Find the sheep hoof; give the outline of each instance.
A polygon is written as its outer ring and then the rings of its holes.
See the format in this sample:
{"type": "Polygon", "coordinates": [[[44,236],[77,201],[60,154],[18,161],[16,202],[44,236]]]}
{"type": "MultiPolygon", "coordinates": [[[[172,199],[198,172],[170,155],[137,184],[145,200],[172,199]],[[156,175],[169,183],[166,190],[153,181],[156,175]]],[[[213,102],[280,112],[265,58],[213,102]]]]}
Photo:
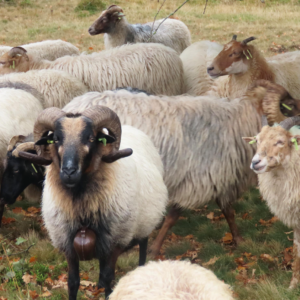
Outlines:
{"type": "Polygon", "coordinates": [[[153,259],[158,256],[159,256],[160,252],[160,249],[156,247],[153,247],[153,246],[149,248],[148,253],[148,257],[152,259],[153,259]]]}

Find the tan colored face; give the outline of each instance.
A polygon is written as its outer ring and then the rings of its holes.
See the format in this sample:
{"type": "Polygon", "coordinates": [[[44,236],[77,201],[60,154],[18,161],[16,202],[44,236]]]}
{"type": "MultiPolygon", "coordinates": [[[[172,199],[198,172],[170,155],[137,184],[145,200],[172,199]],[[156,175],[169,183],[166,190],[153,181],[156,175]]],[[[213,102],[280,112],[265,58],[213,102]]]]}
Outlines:
{"type": "Polygon", "coordinates": [[[250,55],[248,51],[249,50],[247,45],[242,45],[241,42],[232,41],[225,45],[223,49],[215,58],[212,63],[207,69],[208,74],[212,77],[217,77],[226,75],[231,74],[245,73],[248,69],[247,56],[250,60],[250,55]]]}
{"type": "Polygon", "coordinates": [[[9,51],[0,57],[0,75],[2,75],[17,72],[27,72],[29,69],[29,59],[27,55],[28,54],[22,54],[24,55],[19,54],[12,56],[9,55],[9,51]]]}
{"type": "MultiPolygon", "coordinates": [[[[294,144],[291,140],[294,138],[291,133],[287,131],[280,126],[272,127],[264,126],[261,132],[257,135],[256,139],[257,147],[257,151],[255,155],[252,160],[250,167],[255,173],[260,174],[270,171],[276,168],[281,165],[283,165],[289,161],[294,144]]],[[[297,142],[300,142],[299,136],[295,136],[297,142]]]]}

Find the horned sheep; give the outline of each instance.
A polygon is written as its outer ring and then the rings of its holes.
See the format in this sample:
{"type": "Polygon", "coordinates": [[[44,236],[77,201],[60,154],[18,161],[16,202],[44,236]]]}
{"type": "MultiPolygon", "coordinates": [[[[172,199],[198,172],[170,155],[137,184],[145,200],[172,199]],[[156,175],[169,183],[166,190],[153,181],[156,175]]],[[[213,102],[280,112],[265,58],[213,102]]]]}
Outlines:
{"type": "Polygon", "coordinates": [[[0,83],[8,84],[6,82],[21,82],[27,84],[31,86],[38,91],[44,96],[44,100],[42,104],[44,108],[55,107],[62,108],[74,98],[78,96],[82,95],[88,91],[88,88],[78,79],[65,72],[64,71],[51,70],[32,70],[25,73],[24,72],[18,73],[13,73],[6,75],[0,76],[0,83]]]}
{"type": "Polygon", "coordinates": [[[124,276],[119,282],[115,288],[109,299],[112,300],[154,300],[159,299],[170,300],[179,299],[202,300],[234,300],[232,293],[228,285],[219,280],[212,271],[206,269],[198,265],[185,261],[161,261],[157,262],[150,262],[145,266],[140,267],[124,276]]]}
{"type": "Polygon", "coordinates": [[[235,200],[240,197],[249,185],[256,182],[256,176],[247,168],[254,153],[249,145],[244,145],[240,141],[241,134],[246,132],[253,133],[260,129],[262,110],[261,103],[264,98],[268,98],[267,88],[258,86],[244,96],[231,102],[222,101],[209,97],[202,97],[180,96],[175,97],[157,96],[149,96],[144,93],[134,94],[124,90],[114,91],[107,91],[103,93],[91,92],[72,100],[63,110],[69,113],[76,111],[81,112],[93,105],[104,105],[114,110],[119,116],[123,124],[134,126],[147,134],[159,150],[165,169],[165,175],[164,179],[167,186],[172,207],[152,249],[153,254],[158,253],[165,235],[170,227],[174,225],[184,208],[196,208],[213,200],[217,201],[228,222],[236,243],[242,240],[234,222],[234,214],[230,204],[235,200]]]}
{"type": "Polygon", "coordinates": [[[177,53],[172,49],[163,45],[162,44],[142,44],[126,45],[113,49],[87,55],[75,56],[66,56],[58,59],[52,62],[38,59],[26,52],[23,48],[17,47],[14,48],[0,58],[0,75],[16,72],[25,72],[35,69],[54,69],[64,71],[74,76],[83,82],[88,87],[90,91],[101,91],[130,86],[145,90],[150,93],[155,94],[175,95],[182,94],[183,90],[183,74],[182,63],[177,53]]]}
{"type": "Polygon", "coordinates": [[[251,169],[258,175],[259,185],[259,189],[262,196],[266,201],[271,211],[286,225],[294,229],[294,251],[293,274],[292,279],[290,284],[290,288],[295,288],[300,282],[300,220],[299,216],[300,210],[300,192],[299,188],[300,164],[300,154],[297,147],[300,143],[300,133],[299,129],[292,126],[300,124],[300,116],[295,116],[282,121],[279,125],[271,127],[265,125],[256,137],[244,138],[247,141],[257,142],[257,151],[251,162],[251,169]]]}
{"type": "Polygon", "coordinates": [[[86,110],[81,113],[67,114],[57,108],[48,108],[39,115],[34,127],[34,138],[39,155],[25,153],[26,158],[32,162],[44,160],[45,164],[51,163],[47,169],[42,204],[42,211],[45,224],[53,244],[65,253],[69,267],[68,287],[70,300],[75,300],[79,286],[79,259],[96,258],[100,259],[100,271],[99,286],[104,287],[106,298],[111,292],[110,284],[113,279],[116,260],[119,255],[136,244],[140,244],[140,265],[145,264],[148,236],[162,219],[168,199],[167,189],[163,181],[163,165],[156,149],[150,140],[143,132],[130,126],[121,126],[119,118],[113,111],[106,107],[97,106],[86,110]],[[86,232],[86,237],[90,242],[90,249],[82,247],[82,243],[76,238],[82,239],[82,231],[86,232]]]}
{"type": "Polygon", "coordinates": [[[267,61],[256,47],[247,44],[255,39],[254,37],[247,38],[241,42],[236,41],[237,36],[235,34],[231,41],[225,45],[223,49],[215,58],[212,63],[207,69],[208,74],[213,78],[217,78],[207,95],[216,95],[220,97],[226,97],[233,99],[242,96],[255,81],[261,79],[270,81],[282,85],[290,93],[292,97],[297,97],[300,93],[300,83],[299,50],[296,54],[290,55],[284,55],[280,58],[275,59],[269,58],[267,61]]]}
{"type": "Polygon", "coordinates": [[[109,49],[129,43],[129,44],[136,43],[160,43],[174,49],[179,54],[191,44],[191,38],[190,31],[184,23],[175,19],[168,19],[163,22],[163,19],[143,24],[135,24],[133,25],[128,23],[123,12],[122,8],[116,5],[112,5],[102,12],[100,16],[90,27],[88,31],[91,36],[104,33],[104,38],[105,48],[109,49]]]}
{"type": "MultiPolygon", "coordinates": [[[[20,46],[25,49],[32,55],[39,59],[46,59],[52,61],[60,57],[68,55],[79,55],[80,53],[79,49],[71,43],[65,41],[59,40],[45,40],[47,41],[38,42],[27,44],[20,46]]],[[[11,50],[14,47],[4,46],[0,45],[0,56],[11,50]]]]}

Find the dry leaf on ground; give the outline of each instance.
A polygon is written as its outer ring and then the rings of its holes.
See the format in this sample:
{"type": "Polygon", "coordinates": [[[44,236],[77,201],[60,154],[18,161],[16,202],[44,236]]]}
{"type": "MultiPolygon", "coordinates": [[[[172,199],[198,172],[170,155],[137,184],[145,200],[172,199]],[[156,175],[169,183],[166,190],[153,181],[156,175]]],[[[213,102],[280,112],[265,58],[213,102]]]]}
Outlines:
{"type": "Polygon", "coordinates": [[[215,264],[215,263],[219,258],[215,256],[216,257],[212,258],[207,262],[202,264],[202,266],[206,267],[211,265],[215,264]]]}
{"type": "Polygon", "coordinates": [[[231,244],[233,241],[233,237],[231,233],[225,233],[225,235],[222,239],[223,243],[226,244],[231,244]]]}

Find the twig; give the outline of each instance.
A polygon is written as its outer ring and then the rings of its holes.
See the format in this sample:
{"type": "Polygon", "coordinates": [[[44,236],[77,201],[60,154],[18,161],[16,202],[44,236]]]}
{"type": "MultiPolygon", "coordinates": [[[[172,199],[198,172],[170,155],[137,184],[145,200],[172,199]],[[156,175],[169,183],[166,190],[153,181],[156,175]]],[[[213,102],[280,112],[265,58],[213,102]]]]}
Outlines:
{"type": "Polygon", "coordinates": [[[36,244],[34,243],[31,245],[26,249],[22,251],[15,253],[9,254],[5,254],[9,257],[10,256],[18,255],[26,252],[32,247],[36,244]]]}
{"type": "Polygon", "coordinates": [[[154,24],[158,15],[166,1],[167,0],[164,0],[158,11],[155,16],[152,26],[151,33],[153,32],[154,24]]]}
{"type": "Polygon", "coordinates": [[[203,13],[204,15],[206,10],[206,9],[208,1],[209,0],[206,0],[205,7],[203,13]]]}
{"type": "Polygon", "coordinates": [[[152,37],[154,37],[152,36],[156,34],[159,28],[166,20],[177,12],[182,6],[186,4],[189,0],[187,0],[183,3],[174,11],[165,18],[163,20],[158,26],[154,32],[152,31],[149,39],[150,41],[152,37]]]}

